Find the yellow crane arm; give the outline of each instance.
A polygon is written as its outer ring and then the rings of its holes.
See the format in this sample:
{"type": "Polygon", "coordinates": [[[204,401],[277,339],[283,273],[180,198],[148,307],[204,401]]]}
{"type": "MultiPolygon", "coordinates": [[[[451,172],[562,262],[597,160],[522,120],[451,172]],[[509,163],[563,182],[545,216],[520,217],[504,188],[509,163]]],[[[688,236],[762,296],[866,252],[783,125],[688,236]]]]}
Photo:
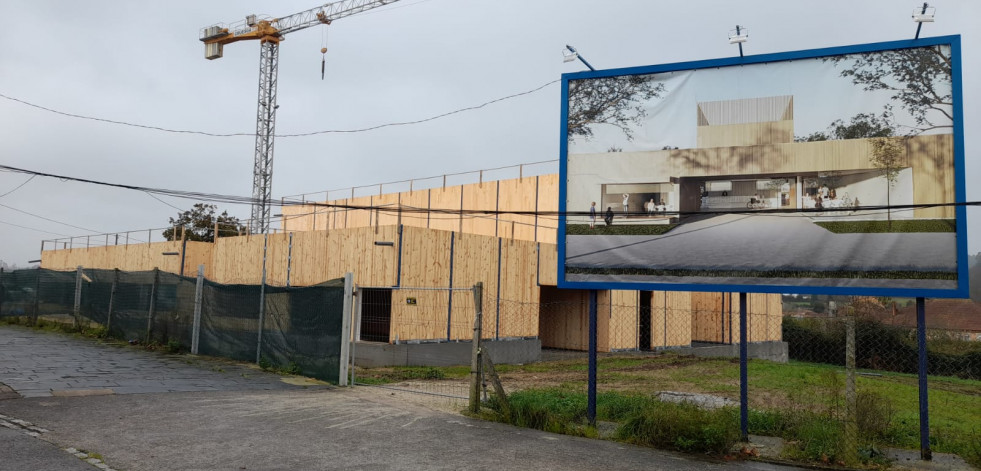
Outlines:
{"type": "Polygon", "coordinates": [[[205,58],[210,59],[222,58],[224,45],[243,40],[257,40],[277,43],[284,39],[285,34],[320,24],[329,24],[334,20],[393,3],[399,0],[340,0],[281,18],[261,18],[256,15],[250,15],[243,21],[231,25],[217,24],[202,29],[200,39],[205,45],[205,58]]]}

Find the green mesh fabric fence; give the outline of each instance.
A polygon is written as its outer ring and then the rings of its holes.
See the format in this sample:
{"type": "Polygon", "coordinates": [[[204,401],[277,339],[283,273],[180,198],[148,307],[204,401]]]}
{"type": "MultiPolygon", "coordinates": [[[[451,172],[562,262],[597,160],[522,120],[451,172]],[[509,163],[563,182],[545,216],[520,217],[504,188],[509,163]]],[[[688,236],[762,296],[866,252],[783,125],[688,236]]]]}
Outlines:
{"type": "Polygon", "coordinates": [[[311,287],[297,288],[278,288],[268,287],[266,292],[263,336],[261,346],[261,358],[273,365],[303,374],[334,382],[338,381],[342,327],[344,288],[343,278],[311,287]]]}
{"type": "MultiPolygon", "coordinates": [[[[56,271],[40,269],[31,269],[0,272],[0,317],[25,317],[75,324],[76,283],[78,282],[78,322],[84,326],[99,325],[105,327],[111,337],[136,343],[152,342],[174,349],[189,350],[192,344],[197,279],[158,271],[130,272],[111,270],[56,271]]],[[[265,287],[264,329],[259,332],[261,285],[224,285],[203,280],[198,348],[199,354],[245,361],[259,361],[262,366],[338,382],[342,333],[344,286],[343,278],[314,286],[299,288],[265,287]]]]}

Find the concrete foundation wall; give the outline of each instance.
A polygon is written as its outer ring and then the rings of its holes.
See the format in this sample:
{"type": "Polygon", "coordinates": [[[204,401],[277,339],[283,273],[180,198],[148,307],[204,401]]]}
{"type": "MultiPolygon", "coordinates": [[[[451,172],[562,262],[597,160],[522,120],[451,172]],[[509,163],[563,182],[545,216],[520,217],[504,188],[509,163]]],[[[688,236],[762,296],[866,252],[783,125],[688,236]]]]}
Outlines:
{"type": "MultiPolygon", "coordinates": [[[[771,342],[760,342],[748,343],[748,358],[760,359],[783,363],[787,363],[789,359],[788,346],[787,342],[777,341],[771,342]]],[[[723,345],[716,345],[696,344],[690,347],[671,348],[671,351],[675,351],[683,354],[688,354],[700,357],[728,357],[739,358],[739,344],[723,345]]]]}
{"type": "MultiPolygon", "coordinates": [[[[399,366],[442,366],[469,365],[471,361],[472,343],[468,342],[457,342],[406,344],[393,344],[369,342],[356,342],[352,349],[355,359],[355,365],[363,367],[399,366]]],[[[515,364],[537,362],[541,357],[541,340],[536,339],[496,340],[483,340],[483,346],[495,364],[515,364]]]]}

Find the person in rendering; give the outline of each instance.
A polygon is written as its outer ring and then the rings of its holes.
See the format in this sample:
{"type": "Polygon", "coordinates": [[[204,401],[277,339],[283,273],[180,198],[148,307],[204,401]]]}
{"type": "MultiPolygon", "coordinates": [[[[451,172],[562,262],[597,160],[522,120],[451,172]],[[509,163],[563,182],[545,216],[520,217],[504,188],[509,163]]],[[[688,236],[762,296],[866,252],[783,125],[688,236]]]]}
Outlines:
{"type": "Polygon", "coordinates": [[[592,202],[589,212],[590,222],[590,227],[592,230],[595,226],[596,216],[597,218],[596,203],[592,202]]]}
{"type": "Polygon", "coordinates": [[[608,226],[612,225],[613,221],[614,215],[612,208],[613,207],[608,206],[608,208],[606,211],[605,215],[604,220],[607,226],[608,226]]]}
{"type": "Polygon", "coordinates": [[[651,216],[657,209],[657,207],[655,203],[654,198],[650,198],[652,199],[647,203],[646,207],[648,215],[649,216],[651,216]]]}
{"type": "Polygon", "coordinates": [[[625,193],[624,195],[623,193],[623,203],[622,201],[623,211],[624,215],[627,215],[629,212],[628,204],[629,200],[629,194],[625,193]]]}

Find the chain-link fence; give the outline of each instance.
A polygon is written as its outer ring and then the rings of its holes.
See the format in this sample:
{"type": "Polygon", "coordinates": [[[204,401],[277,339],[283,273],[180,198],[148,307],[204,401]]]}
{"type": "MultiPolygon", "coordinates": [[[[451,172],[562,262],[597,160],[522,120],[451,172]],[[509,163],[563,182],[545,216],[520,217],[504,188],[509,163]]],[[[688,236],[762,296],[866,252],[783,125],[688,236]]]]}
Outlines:
{"type": "Polygon", "coordinates": [[[358,287],[354,324],[354,341],[352,349],[354,384],[368,385],[412,394],[456,407],[462,407],[467,401],[469,368],[474,330],[475,306],[474,288],[358,287]]]}
{"type": "Polygon", "coordinates": [[[105,335],[134,343],[158,345],[171,351],[189,350],[194,353],[258,363],[263,367],[338,382],[347,366],[341,359],[341,350],[346,336],[343,332],[345,284],[343,279],[333,280],[312,287],[293,288],[247,285],[222,285],[199,278],[185,277],[160,271],[132,272],[80,268],[71,272],[31,269],[0,273],[0,317],[21,317],[31,323],[54,322],[71,325],[77,329],[101,329],[105,335]]]}

